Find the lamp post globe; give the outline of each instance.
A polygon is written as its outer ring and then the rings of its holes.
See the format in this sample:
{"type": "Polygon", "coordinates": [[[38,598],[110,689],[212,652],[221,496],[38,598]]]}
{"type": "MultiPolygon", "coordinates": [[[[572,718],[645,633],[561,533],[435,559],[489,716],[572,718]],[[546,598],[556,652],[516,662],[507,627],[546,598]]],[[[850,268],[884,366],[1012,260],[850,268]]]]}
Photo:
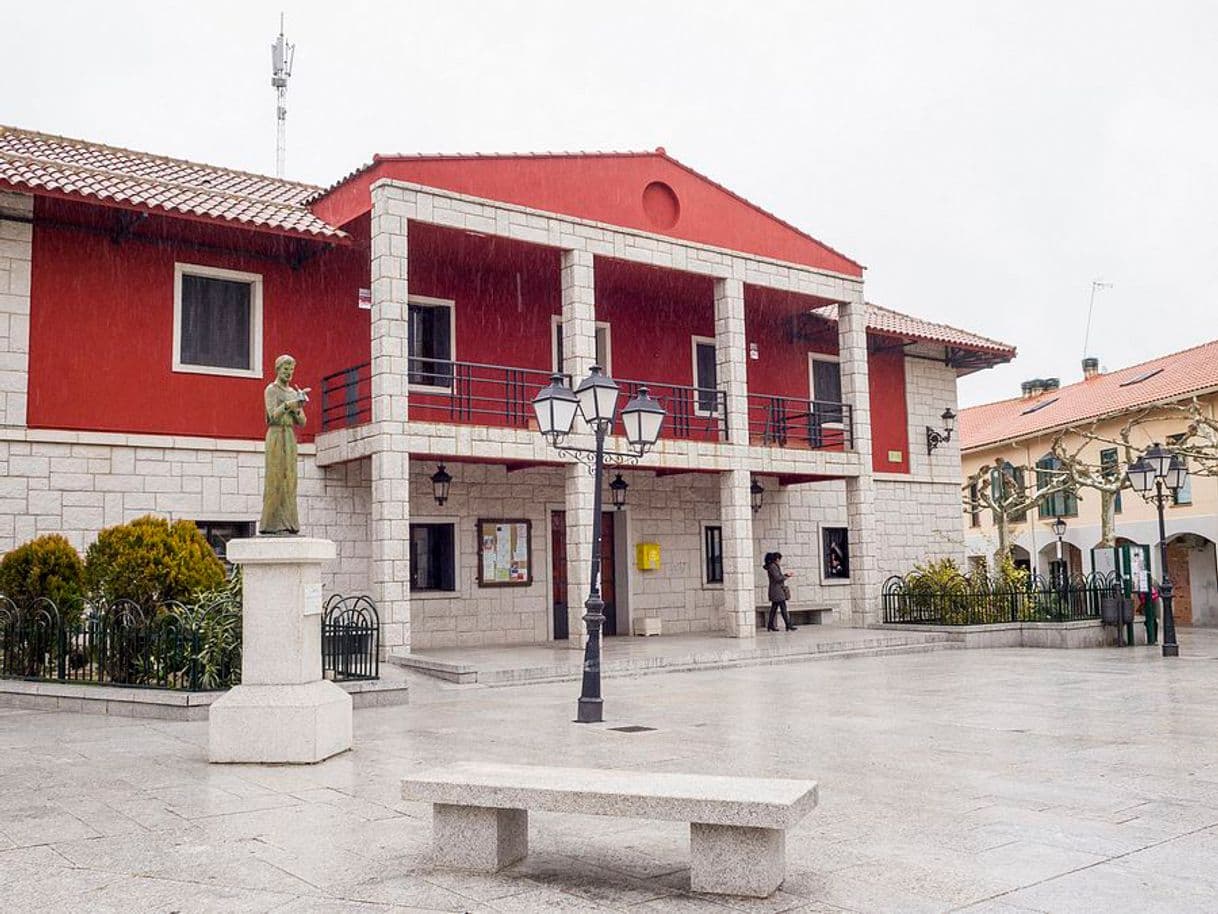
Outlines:
{"type": "Polygon", "coordinates": [[[553,445],[570,433],[574,419],[580,405],[576,394],[566,384],[562,375],[557,373],[551,376],[551,383],[541,390],[532,402],[539,430],[553,445]]]}
{"type": "Polygon", "coordinates": [[[1165,478],[1170,468],[1173,455],[1156,441],[1149,450],[1143,455],[1143,459],[1150,465],[1156,478],[1161,479],[1165,478]]]}
{"type": "Polygon", "coordinates": [[[1164,483],[1169,490],[1177,491],[1182,488],[1188,481],[1188,471],[1183,460],[1178,455],[1172,455],[1170,461],[1168,470],[1165,476],[1164,483]]]}
{"type": "Polygon", "coordinates": [[[621,413],[627,441],[632,447],[644,451],[653,446],[658,440],[666,412],[655,399],[650,396],[648,388],[644,386],[640,388],[637,395],[630,400],[621,413]]]}
{"type": "Polygon", "coordinates": [[[952,409],[950,407],[946,408],[941,416],[947,436],[950,437],[951,433],[953,432],[956,415],[952,409]]]}
{"type": "Polygon", "coordinates": [[[762,507],[765,489],[756,479],[753,479],[750,486],[750,499],[752,512],[755,514],[759,512],[762,507]]]}
{"type": "Polygon", "coordinates": [[[1054,535],[1059,541],[1064,537],[1067,527],[1066,522],[1061,517],[1057,517],[1051,526],[1052,531],[1054,535]]]}
{"type": "Polygon", "coordinates": [[[1134,491],[1144,496],[1153,489],[1155,473],[1154,469],[1148,461],[1143,456],[1128,467],[1126,474],[1134,491]]]}
{"type": "Polygon", "coordinates": [[[603,369],[599,366],[593,365],[590,370],[589,374],[580,384],[575,392],[579,407],[585,421],[593,430],[602,429],[608,431],[612,426],[615,417],[619,388],[612,379],[603,374],[603,369]]]}
{"type": "Polygon", "coordinates": [[[431,479],[433,486],[433,494],[437,504],[443,506],[446,502],[448,498],[452,480],[452,476],[446,471],[445,465],[442,463],[438,465],[437,473],[432,474],[431,479]]]}

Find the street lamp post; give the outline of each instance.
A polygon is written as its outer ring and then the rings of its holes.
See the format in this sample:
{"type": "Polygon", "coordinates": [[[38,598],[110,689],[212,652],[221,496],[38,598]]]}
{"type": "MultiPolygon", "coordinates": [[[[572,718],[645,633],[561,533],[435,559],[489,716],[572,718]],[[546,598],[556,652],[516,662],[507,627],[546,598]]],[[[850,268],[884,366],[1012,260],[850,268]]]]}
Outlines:
{"type": "Polygon", "coordinates": [[[1063,539],[1067,529],[1067,525],[1064,519],[1059,516],[1053,522],[1051,529],[1056,538],[1056,559],[1059,588],[1064,589],[1065,579],[1069,576],[1065,573],[1066,568],[1063,562],[1063,539]]]}
{"type": "Polygon", "coordinates": [[[619,386],[596,365],[573,392],[560,374],[552,375],[550,384],[532,400],[539,431],[553,447],[585,464],[594,477],[593,530],[590,587],[583,618],[587,631],[581,692],[577,710],[577,723],[591,723],[603,721],[603,699],[601,693],[601,631],[605,619],[600,587],[602,524],[602,486],[604,467],[607,460],[616,464],[637,462],[656,442],[666,413],[644,387],[628,402],[621,415],[629,450],[625,452],[606,451],[605,441],[614,426],[619,386]],[[563,443],[572,427],[577,410],[596,438],[592,450],[563,443]]]}
{"type": "Polygon", "coordinates": [[[1127,469],[1127,476],[1133,489],[1146,500],[1155,504],[1157,508],[1160,542],[1161,585],[1160,592],[1163,603],[1163,633],[1162,656],[1178,656],[1179,651],[1175,632],[1173,608],[1173,586],[1167,567],[1167,546],[1164,510],[1167,499],[1175,494],[1187,482],[1188,472],[1182,460],[1156,443],[1127,469]]]}

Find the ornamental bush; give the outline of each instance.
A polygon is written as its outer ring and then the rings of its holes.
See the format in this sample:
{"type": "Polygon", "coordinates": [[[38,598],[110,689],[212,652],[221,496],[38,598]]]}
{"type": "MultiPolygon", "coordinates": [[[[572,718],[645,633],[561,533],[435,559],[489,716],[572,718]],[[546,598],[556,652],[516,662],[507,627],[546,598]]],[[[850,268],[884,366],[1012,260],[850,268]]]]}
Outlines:
{"type": "Polygon", "coordinates": [[[28,607],[41,597],[50,600],[58,609],[61,621],[71,625],[78,622],[82,611],[84,588],[84,564],[75,548],[63,536],[54,534],[38,537],[8,552],[0,561],[0,594],[9,599],[20,608],[28,607]]]}
{"type": "Polygon", "coordinates": [[[170,523],[164,519],[149,515],[121,525],[104,529],[86,552],[85,579],[89,592],[94,598],[108,603],[129,599],[150,613],[169,601],[189,601],[196,593],[221,587],[225,581],[225,569],[195,524],[184,519],[170,523]]]}

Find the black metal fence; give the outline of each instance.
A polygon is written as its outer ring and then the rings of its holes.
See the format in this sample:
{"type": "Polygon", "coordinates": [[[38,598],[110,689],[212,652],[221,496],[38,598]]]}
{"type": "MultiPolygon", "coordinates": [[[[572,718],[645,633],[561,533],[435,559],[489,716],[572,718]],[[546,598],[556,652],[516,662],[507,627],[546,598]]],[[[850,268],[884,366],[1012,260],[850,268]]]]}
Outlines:
{"type": "Polygon", "coordinates": [[[42,597],[23,607],[0,595],[0,677],[68,682],[190,690],[223,689],[240,682],[240,617],[220,606],[187,606],[169,604],[150,611],[125,600],[109,605],[88,604],[78,612],[64,613],[50,600],[42,597]]]}
{"type": "Polygon", "coordinates": [[[1065,622],[1100,618],[1102,603],[1122,598],[1125,589],[1119,576],[1094,573],[1086,576],[1077,575],[1061,580],[1050,581],[1036,574],[1017,582],[996,581],[983,574],[942,576],[915,573],[904,576],[892,576],[884,584],[882,594],[884,622],[910,624],[969,625],[1015,622],[1065,622]]]}
{"type": "MultiPolygon", "coordinates": [[[[49,599],[41,598],[22,606],[0,594],[0,678],[197,691],[222,690],[240,683],[242,638],[240,603],[229,600],[187,605],[169,602],[150,611],[126,600],[107,605],[88,603],[78,610],[63,612],[49,599]]],[[[325,603],[322,627],[322,664],[324,677],[337,681],[379,679],[380,623],[371,597],[333,595],[325,603]]]]}
{"type": "Polygon", "coordinates": [[[345,597],[334,593],[327,600],[323,610],[322,633],[322,650],[323,676],[336,681],[379,679],[379,648],[380,630],[379,615],[371,598],[364,596],[345,597]]]}

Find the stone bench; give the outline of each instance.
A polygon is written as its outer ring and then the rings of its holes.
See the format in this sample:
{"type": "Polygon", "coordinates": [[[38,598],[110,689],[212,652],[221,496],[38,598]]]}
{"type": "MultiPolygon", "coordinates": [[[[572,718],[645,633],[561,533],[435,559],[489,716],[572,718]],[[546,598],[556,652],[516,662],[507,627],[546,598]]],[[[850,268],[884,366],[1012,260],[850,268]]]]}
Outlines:
{"type": "MultiPolygon", "coordinates": [[[[819,608],[805,607],[794,607],[788,606],[788,613],[793,624],[800,625],[821,625],[832,615],[833,609],[826,607],[819,608]]],[[[766,625],[770,608],[769,604],[756,606],[757,626],[763,629],[766,625]]],[[[777,614],[775,623],[781,626],[782,622],[781,614],[777,614]]]]}
{"type": "Polygon", "coordinates": [[[802,820],[817,804],[817,783],[805,780],[731,777],[484,763],[461,763],[411,775],[402,781],[402,799],[433,803],[433,849],[435,862],[441,866],[494,872],[523,858],[528,854],[528,810],[690,822],[691,889],[697,892],[768,897],[785,879],[785,831],[802,820]]]}

